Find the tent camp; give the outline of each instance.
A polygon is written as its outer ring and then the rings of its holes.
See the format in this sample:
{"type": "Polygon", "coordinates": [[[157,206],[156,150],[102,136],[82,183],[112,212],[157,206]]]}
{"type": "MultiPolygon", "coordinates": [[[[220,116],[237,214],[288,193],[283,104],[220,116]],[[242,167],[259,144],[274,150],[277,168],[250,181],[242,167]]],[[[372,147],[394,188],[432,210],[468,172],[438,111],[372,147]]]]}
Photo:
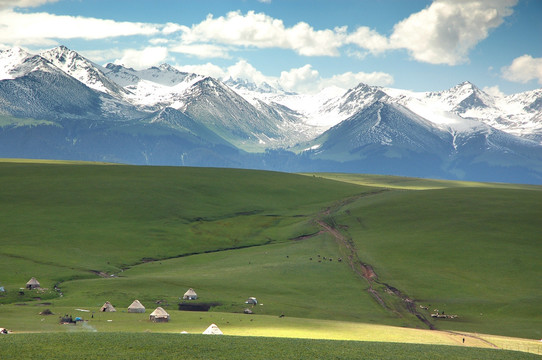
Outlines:
{"type": "Polygon", "coordinates": [[[247,304],[251,304],[255,305],[259,303],[258,302],[256,298],[254,297],[249,297],[245,303],[247,304]]]}
{"type": "Polygon", "coordinates": [[[128,312],[131,313],[143,313],[145,312],[145,308],[141,303],[139,300],[134,300],[132,304],[128,307],[128,312]]]}
{"type": "Polygon", "coordinates": [[[213,323],[201,334],[216,335],[223,335],[223,332],[219,329],[217,325],[213,323]]]}
{"type": "Polygon", "coordinates": [[[40,288],[40,284],[35,277],[32,277],[26,284],[26,288],[29,289],[33,289],[40,288]]]}
{"type": "Polygon", "coordinates": [[[116,312],[116,310],[113,306],[109,301],[106,301],[102,307],[100,309],[101,312],[116,312]]]}
{"type": "Polygon", "coordinates": [[[150,320],[154,322],[168,322],[169,320],[170,315],[161,307],[157,307],[150,315],[150,320]]]}
{"type": "Polygon", "coordinates": [[[183,300],[195,300],[197,299],[197,295],[195,291],[191,288],[188,290],[187,290],[183,297],[183,300]]]}

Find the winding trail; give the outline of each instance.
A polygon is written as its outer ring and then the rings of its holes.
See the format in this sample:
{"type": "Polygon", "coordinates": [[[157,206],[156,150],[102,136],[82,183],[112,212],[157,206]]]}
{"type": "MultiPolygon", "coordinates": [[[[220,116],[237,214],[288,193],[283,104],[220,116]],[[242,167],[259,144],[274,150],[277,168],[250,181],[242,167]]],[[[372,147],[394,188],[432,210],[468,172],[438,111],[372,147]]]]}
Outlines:
{"type": "MultiPolygon", "coordinates": [[[[391,191],[388,189],[383,189],[372,192],[362,194],[345,199],[321,211],[314,221],[322,230],[312,235],[313,236],[323,233],[328,233],[334,238],[338,245],[346,251],[348,264],[356,274],[367,282],[369,286],[367,290],[371,295],[382,307],[400,317],[404,316],[392,305],[383,299],[382,291],[393,296],[397,301],[395,303],[400,305],[403,310],[414,316],[430,330],[437,330],[435,326],[424,314],[419,312],[416,302],[400,290],[386,283],[380,281],[377,274],[372,266],[362,261],[359,256],[359,253],[352,238],[344,234],[340,229],[345,229],[348,227],[337,224],[333,215],[345,206],[366,197],[378,195],[386,191],[391,191]]],[[[477,343],[497,349],[501,348],[493,343],[474,334],[447,330],[440,330],[459,340],[465,338],[475,340],[477,343]]],[[[462,342],[463,345],[470,346],[477,346],[479,345],[469,343],[468,345],[462,342]]]]}
{"type": "Polygon", "coordinates": [[[365,197],[376,195],[388,190],[383,189],[378,191],[359,195],[354,197],[348,198],[322,211],[319,217],[315,221],[323,231],[329,234],[333,237],[340,247],[346,250],[348,263],[354,272],[361,278],[367,281],[369,287],[367,290],[371,295],[382,307],[400,317],[402,317],[401,312],[395,309],[394,305],[387,303],[381,293],[382,289],[388,294],[396,298],[398,303],[402,309],[416,317],[421,322],[430,329],[434,330],[435,326],[421,313],[417,309],[416,302],[398,289],[385,283],[379,281],[378,276],[371,265],[362,261],[359,256],[354,242],[351,238],[346,236],[339,230],[340,226],[336,224],[332,214],[336,213],[344,206],[365,197]],[[328,216],[328,222],[324,221],[323,216],[328,216]]]}

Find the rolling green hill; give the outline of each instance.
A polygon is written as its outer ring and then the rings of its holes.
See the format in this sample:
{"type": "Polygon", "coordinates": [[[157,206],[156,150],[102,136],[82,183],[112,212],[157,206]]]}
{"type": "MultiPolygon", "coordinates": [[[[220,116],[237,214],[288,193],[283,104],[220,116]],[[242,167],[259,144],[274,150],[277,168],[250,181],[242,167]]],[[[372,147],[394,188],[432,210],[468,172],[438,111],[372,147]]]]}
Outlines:
{"type": "MultiPolygon", "coordinates": [[[[256,316],[266,315],[351,322],[498,334],[536,339],[541,337],[542,290],[537,284],[542,274],[540,220],[542,213],[542,188],[534,186],[445,182],[418,179],[332,174],[303,175],[232,169],[149,167],[95,164],[0,161],[0,216],[3,234],[0,238],[0,283],[8,292],[0,295],[0,303],[48,304],[53,310],[85,307],[95,311],[108,299],[121,311],[137,298],[150,310],[159,301],[169,312],[177,312],[178,299],[191,286],[200,297],[197,303],[214,303],[210,314],[243,313],[246,297],[256,296],[262,304],[251,308],[256,316]],[[34,275],[48,291],[31,290],[19,295],[19,289],[34,275]],[[431,316],[435,309],[458,318],[437,320],[431,316]],[[55,283],[63,295],[53,290],[55,283]]],[[[2,305],[6,326],[17,330],[17,319],[4,315],[23,307],[2,305]]],[[[27,311],[21,316],[30,318],[20,330],[40,329],[39,318],[27,311]]]]}

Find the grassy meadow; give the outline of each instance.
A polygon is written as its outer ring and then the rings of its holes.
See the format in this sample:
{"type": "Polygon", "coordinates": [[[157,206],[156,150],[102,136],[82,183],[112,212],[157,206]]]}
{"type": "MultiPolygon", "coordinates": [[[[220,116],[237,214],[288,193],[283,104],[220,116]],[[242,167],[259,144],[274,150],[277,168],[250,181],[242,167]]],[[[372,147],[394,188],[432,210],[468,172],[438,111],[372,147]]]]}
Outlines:
{"type": "MultiPolygon", "coordinates": [[[[532,339],[542,339],[542,288],[537,285],[542,274],[541,251],[542,186],[476,183],[351,174],[294,174],[232,169],[151,167],[88,163],[10,160],[0,162],[0,285],[8,291],[0,294],[0,326],[15,331],[14,340],[0,339],[0,346],[13,346],[35,335],[28,332],[83,333],[95,337],[77,341],[88,347],[97,342],[116,341],[124,355],[133,351],[120,344],[127,333],[200,333],[213,321],[228,335],[225,339],[241,347],[255,346],[268,349],[293,346],[296,340],[255,340],[237,336],[306,338],[338,341],[315,346],[323,354],[343,354],[339,358],[356,358],[356,352],[368,357],[393,358],[391,354],[429,354],[427,358],[480,358],[496,358],[506,352],[489,350],[464,357],[469,349],[441,348],[434,345],[461,345],[464,336],[468,347],[495,347],[536,353],[542,351],[532,339]],[[209,312],[178,311],[179,299],[190,286],[200,295],[196,303],[214,303],[209,312]],[[432,331],[414,315],[407,311],[401,299],[388,294],[390,288],[401,290],[438,331],[432,331]],[[83,315],[90,327],[58,325],[59,314],[83,315]],[[148,314],[160,305],[172,315],[170,324],[149,323],[148,314]],[[350,260],[354,252],[361,263],[370,265],[378,277],[369,282],[359,275],[358,262],[350,260]],[[137,298],[148,308],[146,314],[127,314],[126,307],[137,298]],[[47,290],[18,290],[34,275],[47,290]],[[382,342],[432,344],[409,351],[394,343],[382,346],[382,342]],[[108,300],[118,309],[114,314],[99,313],[98,308],[108,300]],[[455,319],[431,319],[434,309],[459,316],[455,319]],[[376,288],[387,306],[382,306],[369,291],[376,288]],[[259,305],[249,306],[243,302],[250,296],[258,297],[259,305]],[[380,353],[362,352],[377,346],[366,341],[380,342],[380,353]],[[44,307],[53,310],[54,316],[37,315],[44,307]],[[113,334],[111,340],[99,337],[104,332],[113,334]],[[254,312],[251,316],[242,313],[247,306],[254,312]],[[325,222],[332,230],[323,228],[317,221],[325,222]],[[346,346],[337,340],[351,340],[346,346]]],[[[145,347],[171,339],[148,336],[139,349],[145,358],[145,347]]],[[[202,348],[200,336],[188,336],[195,348],[202,348]]],[[[45,334],[36,341],[45,345],[49,340],[45,334]]],[[[308,353],[300,353],[299,358],[314,357],[308,353]]],[[[60,337],[57,345],[71,340],[60,337]]]]}
{"type": "Polygon", "coordinates": [[[394,359],[417,360],[432,359],[460,360],[469,358],[481,360],[530,359],[538,359],[538,355],[502,350],[465,348],[454,346],[437,346],[413,344],[318,340],[229,336],[208,336],[169,334],[88,333],[72,333],[70,334],[28,334],[24,336],[11,336],[0,339],[3,354],[12,359],[44,358],[55,359],[101,359],[105,358],[124,359],[176,359],[180,357],[188,359],[318,359],[373,359],[390,360],[394,359]]]}

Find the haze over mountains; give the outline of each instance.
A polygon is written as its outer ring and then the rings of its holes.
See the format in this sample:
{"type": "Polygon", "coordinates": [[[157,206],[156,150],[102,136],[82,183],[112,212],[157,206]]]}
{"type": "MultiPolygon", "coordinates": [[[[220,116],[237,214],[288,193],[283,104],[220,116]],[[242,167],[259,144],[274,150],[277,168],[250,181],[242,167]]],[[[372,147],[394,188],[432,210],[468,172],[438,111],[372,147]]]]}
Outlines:
{"type": "Polygon", "coordinates": [[[456,179],[542,184],[542,89],[506,96],[492,96],[467,81],[447,90],[421,93],[360,84],[349,90],[329,88],[317,94],[293,94],[264,83],[258,85],[239,79],[228,79],[223,82],[211,77],[181,72],[167,64],[140,71],[112,64],[103,67],[62,46],[36,55],[30,54],[19,48],[0,51],[0,157],[48,158],[118,162],[136,164],[240,167],[286,171],[314,171],[375,173],[456,179]]]}

